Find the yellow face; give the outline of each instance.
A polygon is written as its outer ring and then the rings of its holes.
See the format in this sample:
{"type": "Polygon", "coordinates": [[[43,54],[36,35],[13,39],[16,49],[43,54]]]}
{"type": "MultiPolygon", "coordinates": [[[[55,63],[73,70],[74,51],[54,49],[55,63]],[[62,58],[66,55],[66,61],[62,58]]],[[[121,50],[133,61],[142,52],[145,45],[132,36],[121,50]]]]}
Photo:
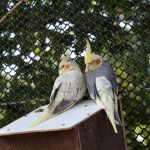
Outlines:
{"type": "Polygon", "coordinates": [[[89,63],[86,64],[86,67],[85,72],[89,72],[93,70],[94,70],[99,67],[102,63],[100,59],[101,58],[94,60],[89,63]]]}
{"type": "Polygon", "coordinates": [[[87,53],[85,56],[85,61],[86,67],[85,72],[88,72],[94,70],[101,65],[102,61],[102,59],[100,58],[101,57],[93,53],[87,53]]]}
{"type": "Polygon", "coordinates": [[[85,64],[91,63],[96,60],[100,59],[100,56],[97,55],[93,53],[87,53],[85,56],[85,64]]]}

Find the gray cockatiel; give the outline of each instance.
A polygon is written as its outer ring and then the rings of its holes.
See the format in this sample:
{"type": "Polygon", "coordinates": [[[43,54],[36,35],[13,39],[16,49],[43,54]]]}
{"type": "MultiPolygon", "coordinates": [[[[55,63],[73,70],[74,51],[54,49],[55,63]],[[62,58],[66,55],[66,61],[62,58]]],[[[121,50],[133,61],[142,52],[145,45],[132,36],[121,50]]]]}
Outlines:
{"type": "Polygon", "coordinates": [[[58,114],[63,112],[69,109],[70,108],[84,96],[86,89],[86,85],[85,81],[84,76],[81,71],[77,63],[70,58],[66,57],[60,62],[59,67],[59,75],[56,79],[54,84],[50,98],[50,103],[48,106],[40,116],[32,123],[30,127],[33,127],[55,116],[58,114]]]}
{"type": "Polygon", "coordinates": [[[121,123],[118,113],[118,104],[117,99],[118,89],[117,82],[115,78],[115,74],[112,68],[111,64],[110,64],[107,62],[103,61],[103,59],[99,56],[91,52],[91,48],[88,40],[87,42],[86,40],[87,46],[85,58],[85,62],[86,66],[85,74],[88,91],[92,99],[95,99],[97,104],[103,104],[104,108],[105,111],[114,129],[115,133],[118,133],[116,126],[116,123],[122,124],[121,123]]]}

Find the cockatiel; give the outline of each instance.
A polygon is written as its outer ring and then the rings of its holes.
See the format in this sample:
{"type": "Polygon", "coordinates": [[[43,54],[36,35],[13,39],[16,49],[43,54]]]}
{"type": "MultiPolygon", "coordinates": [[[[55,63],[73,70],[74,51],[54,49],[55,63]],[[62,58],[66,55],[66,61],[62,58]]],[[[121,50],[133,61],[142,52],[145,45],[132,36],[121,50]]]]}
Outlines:
{"type": "Polygon", "coordinates": [[[116,126],[116,123],[122,124],[121,123],[118,113],[118,104],[117,99],[118,89],[117,82],[115,78],[115,74],[112,68],[111,64],[108,64],[110,63],[104,61],[100,56],[95,54],[91,52],[91,48],[90,44],[88,40],[86,40],[86,51],[85,60],[86,68],[85,72],[86,82],[89,94],[90,94],[91,98],[96,100],[96,102],[98,105],[102,103],[104,107],[104,109],[112,125],[115,132],[116,133],[118,133],[116,126]]]}
{"type": "Polygon", "coordinates": [[[59,75],[56,79],[54,83],[54,84],[50,98],[50,103],[48,106],[40,116],[32,123],[30,127],[33,127],[55,116],[69,109],[70,108],[80,100],[84,95],[86,91],[86,84],[84,76],[81,71],[77,63],[70,58],[66,57],[60,62],[59,67],[59,75]]]}

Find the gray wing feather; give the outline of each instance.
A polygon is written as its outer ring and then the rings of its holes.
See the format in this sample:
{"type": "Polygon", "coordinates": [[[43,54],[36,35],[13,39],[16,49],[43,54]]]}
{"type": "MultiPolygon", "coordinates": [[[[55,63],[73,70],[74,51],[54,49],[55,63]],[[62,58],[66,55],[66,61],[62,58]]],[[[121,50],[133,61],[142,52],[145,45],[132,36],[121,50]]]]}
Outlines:
{"type": "Polygon", "coordinates": [[[111,64],[107,63],[108,68],[108,72],[106,74],[107,79],[110,81],[114,92],[117,94],[118,94],[118,86],[115,73],[113,69],[111,64]],[[107,76],[107,74],[108,74],[108,75],[107,76]]]}
{"type": "Polygon", "coordinates": [[[96,98],[96,94],[95,81],[93,74],[91,74],[85,73],[86,82],[87,84],[87,88],[92,99],[95,99],[96,98]]]}
{"type": "Polygon", "coordinates": [[[107,62],[105,62],[101,65],[103,66],[101,66],[95,70],[87,73],[85,73],[87,83],[87,87],[90,93],[96,97],[96,91],[94,83],[95,83],[95,79],[96,77],[105,76],[110,83],[111,83],[113,91],[117,94],[118,94],[118,87],[117,82],[115,76],[115,74],[113,70],[112,65],[107,62]]]}
{"type": "Polygon", "coordinates": [[[117,94],[118,94],[118,85],[115,77],[115,73],[112,67],[112,65],[107,62],[104,62],[104,65],[102,66],[103,68],[102,69],[104,73],[104,74],[106,77],[109,82],[110,80],[110,82],[112,86],[113,91],[117,94]]]}
{"type": "Polygon", "coordinates": [[[55,82],[54,85],[54,89],[53,87],[52,93],[50,98],[51,102],[49,105],[53,108],[53,112],[54,114],[59,113],[68,109],[73,106],[76,102],[82,98],[86,89],[85,83],[82,81],[84,81],[84,77],[77,73],[77,76],[69,75],[70,74],[64,76],[64,75],[58,77],[55,82]]]}
{"type": "Polygon", "coordinates": [[[54,83],[54,84],[50,98],[50,103],[52,103],[55,98],[59,88],[60,88],[61,84],[62,84],[60,78],[58,76],[57,78],[54,83]]]}
{"type": "Polygon", "coordinates": [[[60,102],[59,105],[56,106],[53,112],[54,114],[63,112],[64,111],[72,107],[77,101],[68,101],[64,100],[60,102]]]}

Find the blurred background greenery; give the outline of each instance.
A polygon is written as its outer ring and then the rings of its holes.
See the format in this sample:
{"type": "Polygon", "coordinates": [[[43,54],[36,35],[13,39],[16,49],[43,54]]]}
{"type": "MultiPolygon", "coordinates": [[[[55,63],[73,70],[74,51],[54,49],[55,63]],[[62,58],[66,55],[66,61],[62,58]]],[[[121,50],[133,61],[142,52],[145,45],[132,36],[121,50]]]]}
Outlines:
{"type": "MultiPolygon", "coordinates": [[[[150,42],[150,0],[30,0],[25,3],[10,17],[4,22],[0,24],[0,128],[36,108],[40,105],[40,99],[49,99],[49,98],[54,81],[57,75],[57,67],[63,53],[67,53],[80,64],[84,71],[83,57],[85,53],[85,43],[84,38],[88,38],[91,42],[92,48],[94,52],[100,54],[107,61],[113,64],[119,85],[119,97],[123,104],[123,113],[125,118],[127,142],[129,150],[148,150],[150,146],[150,50],[149,46],[150,42]]],[[[4,16],[18,1],[16,0],[0,0],[0,17],[4,16]]]]}

